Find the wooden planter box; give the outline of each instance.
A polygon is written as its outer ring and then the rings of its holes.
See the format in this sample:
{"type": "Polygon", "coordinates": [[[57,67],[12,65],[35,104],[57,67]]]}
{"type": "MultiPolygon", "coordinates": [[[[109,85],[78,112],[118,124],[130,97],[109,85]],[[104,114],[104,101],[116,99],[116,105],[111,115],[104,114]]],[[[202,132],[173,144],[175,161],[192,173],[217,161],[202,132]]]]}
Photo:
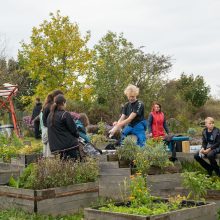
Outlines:
{"type": "MultiPolygon", "coordinates": [[[[119,168],[119,163],[116,161],[114,161],[109,162],[100,162],[100,166],[99,187],[99,195],[103,197],[111,198],[117,200],[121,200],[121,192],[122,186],[120,189],[119,185],[123,186],[124,181],[125,179],[130,180],[130,175],[132,174],[132,170],[129,168],[119,168]]],[[[152,196],[153,195],[157,195],[157,196],[161,195],[165,196],[169,195],[173,191],[175,187],[180,187],[181,185],[181,180],[180,173],[173,173],[169,174],[147,175],[147,183],[150,188],[152,196]]]]}
{"type": "Polygon", "coordinates": [[[16,158],[12,158],[11,161],[12,164],[20,165],[24,165],[25,167],[32,163],[38,162],[36,161],[44,155],[41,153],[34,153],[32,154],[27,154],[25,155],[21,154],[17,155],[17,157],[16,158]]]}
{"type": "MultiPolygon", "coordinates": [[[[207,195],[205,197],[206,201],[211,202],[215,202],[216,204],[216,206],[219,210],[220,206],[220,190],[207,190],[207,195]]],[[[189,194],[189,190],[185,189],[182,187],[176,187],[173,192],[173,194],[179,194],[185,196],[187,196],[189,194]]]]}
{"type": "MultiPolygon", "coordinates": [[[[163,169],[159,168],[161,167],[151,166],[148,172],[149,175],[152,175],[166,173],[179,173],[181,171],[181,167],[176,166],[172,166],[166,167],[163,169]]],[[[129,168],[130,166],[130,161],[128,160],[119,160],[118,155],[114,154],[109,154],[111,155],[106,155],[107,157],[107,161],[112,162],[118,161],[119,165],[119,168],[129,168]]]]}
{"type": "Polygon", "coordinates": [[[84,215],[85,215],[84,219],[87,220],[118,220],[217,220],[215,203],[207,203],[205,204],[200,206],[196,206],[189,208],[185,208],[178,210],[169,212],[162,214],[150,216],[144,216],[132,214],[115,213],[106,211],[101,211],[97,209],[87,208],[84,209],[84,215]]]}
{"type": "Polygon", "coordinates": [[[11,163],[0,163],[0,185],[3,185],[8,184],[10,178],[12,175],[15,179],[19,177],[24,168],[23,166],[15,165],[9,164],[11,163]]]}
{"type": "Polygon", "coordinates": [[[97,182],[92,182],[90,183],[86,183],[54,188],[40,190],[22,189],[5,186],[0,186],[0,209],[19,208],[26,211],[30,213],[34,212],[44,214],[50,214],[54,216],[78,212],[80,208],[88,207],[93,202],[97,201],[98,197],[98,186],[97,182]]]}

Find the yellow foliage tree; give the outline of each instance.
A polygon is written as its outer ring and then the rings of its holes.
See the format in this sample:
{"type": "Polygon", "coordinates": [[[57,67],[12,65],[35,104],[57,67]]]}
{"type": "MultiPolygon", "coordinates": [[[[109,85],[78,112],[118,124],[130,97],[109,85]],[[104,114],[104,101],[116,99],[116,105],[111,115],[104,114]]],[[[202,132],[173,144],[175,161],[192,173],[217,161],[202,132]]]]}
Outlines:
{"type": "Polygon", "coordinates": [[[18,57],[19,63],[24,70],[28,72],[31,79],[37,80],[37,84],[35,88],[35,96],[44,97],[50,92],[55,89],[61,89],[67,97],[76,100],[89,100],[91,96],[92,91],[90,87],[91,71],[91,59],[94,52],[86,46],[91,34],[88,31],[83,38],[80,33],[78,25],[75,23],[71,23],[68,16],[61,16],[59,10],[55,14],[51,13],[49,21],[45,20],[39,27],[34,27],[30,39],[30,43],[22,43],[20,52],[19,50],[18,57]]]}

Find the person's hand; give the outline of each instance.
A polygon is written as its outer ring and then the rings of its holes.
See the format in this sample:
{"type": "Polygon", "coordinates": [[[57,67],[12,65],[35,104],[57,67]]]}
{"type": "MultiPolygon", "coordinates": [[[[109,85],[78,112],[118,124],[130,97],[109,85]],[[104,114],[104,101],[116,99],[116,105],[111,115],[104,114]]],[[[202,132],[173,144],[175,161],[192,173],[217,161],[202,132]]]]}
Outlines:
{"type": "Polygon", "coordinates": [[[109,137],[112,138],[110,137],[114,136],[115,132],[119,129],[118,126],[114,126],[109,132],[109,137]]]}
{"type": "Polygon", "coordinates": [[[209,149],[203,150],[203,154],[208,154],[211,150],[211,148],[207,148],[209,149]]]}
{"type": "Polygon", "coordinates": [[[204,152],[204,148],[201,148],[199,152],[199,153],[203,154],[204,152]]]}
{"type": "Polygon", "coordinates": [[[114,123],[113,121],[113,126],[117,125],[118,122],[116,120],[114,123]]]}

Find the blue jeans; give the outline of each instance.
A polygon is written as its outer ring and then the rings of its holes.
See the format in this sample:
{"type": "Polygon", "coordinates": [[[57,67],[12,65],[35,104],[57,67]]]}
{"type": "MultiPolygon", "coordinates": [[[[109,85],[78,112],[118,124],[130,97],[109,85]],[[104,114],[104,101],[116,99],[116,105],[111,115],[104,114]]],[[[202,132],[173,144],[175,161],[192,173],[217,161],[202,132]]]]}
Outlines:
{"type": "Polygon", "coordinates": [[[131,134],[136,136],[137,138],[137,145],[141,146],[139,147],[144,147],[146,142],[146,134],[147,122],[148,121],[144,120],[140,122],[133,127],[127,125],[122,131],[121,143],[124,139],[124,138],[131,134]]]}

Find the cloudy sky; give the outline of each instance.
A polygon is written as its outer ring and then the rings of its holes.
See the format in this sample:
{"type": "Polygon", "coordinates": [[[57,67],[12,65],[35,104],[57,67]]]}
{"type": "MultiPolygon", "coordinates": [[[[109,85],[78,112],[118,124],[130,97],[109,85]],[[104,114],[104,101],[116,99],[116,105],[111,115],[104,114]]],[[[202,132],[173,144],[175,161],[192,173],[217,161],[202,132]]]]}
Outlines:
{"type": "Polygon", "coordinates": [[[144,46],[145,52],[153,52],[166,55],[170,55],[172,58],[173,68],[169,75],[170,78],[178,78],[182,72],[189,74],[202,75],[211,87],[212,94],[220,96],[220,63],[220,0],[118,0],[18,0],[0,0],[0,39],[6,39],[7,45],[6,56],[15,58],[21,41],[27,42],[31,34],[31,30],[33,26],[37,26],[44,20],[49,18],[49,13],[60,9],[62,15],[68,15],[72,21],[78,23],[82,34],[90,29],[92,35],[90,45],[92,46],[109,30],[119,33],[123,32],[125,37],[137,47],[144,46]]]}

